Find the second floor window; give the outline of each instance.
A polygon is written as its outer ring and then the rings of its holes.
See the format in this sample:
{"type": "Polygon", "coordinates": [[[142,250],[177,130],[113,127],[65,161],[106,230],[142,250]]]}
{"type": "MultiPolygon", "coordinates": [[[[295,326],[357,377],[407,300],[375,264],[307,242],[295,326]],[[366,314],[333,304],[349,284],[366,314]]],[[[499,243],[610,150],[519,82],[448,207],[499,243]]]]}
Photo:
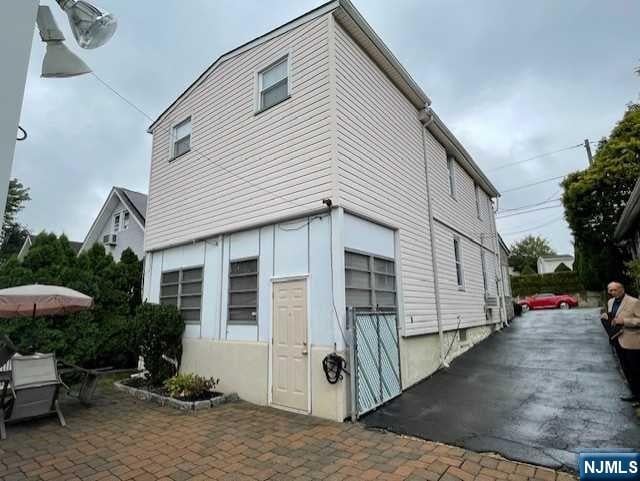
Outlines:
{"type": "Polygon", "coordinates": [[[447,157],[447,170],[448,176],[449,192],[451,196],[455,198],[455,161],[453,157],[447,157]]]}
{"type": "Polygon", "coordinates": [[[189,151],[190,149],[190,139],[192,130],[191,123],[191,118],[189,117],[173,127],[172,136],[172,158],[177,157],[189,151]]]}
{"type": "Polygon", "coordinates": [[[462,259],[460,241],[460,239],[455,236],[453,241],[454,251],[455,265],[456,273],[457,285],[459,289],[464,289],[464,277],[462,259]]]}
{"type": "Polygon", "coordinates": [[[122,230],[126,230],[127,229],[129,224],[129,220],[130,216],[128,211],[126,211],[123,213],[122,230]]]}
{"type": "Polygon", "coordinates": [[[478,219],[482,219],[481,210],[480,195],[481,197],[480,187],[476,184],[474,184],[475,195],[476,211],[478,219]]]}
{"type": "Polygon", "coordinates": [[[289,95],[288,70],[288,57],[285,57],[259,73],[259,110],[265,110],[285,100],[289,95]]]}
{"type": "Polygon", "coordinates": [[[114,215],[113,226],[113,232],[116,233],[120,230],[121,215],[122,214],[118,213],[114,215]]]}

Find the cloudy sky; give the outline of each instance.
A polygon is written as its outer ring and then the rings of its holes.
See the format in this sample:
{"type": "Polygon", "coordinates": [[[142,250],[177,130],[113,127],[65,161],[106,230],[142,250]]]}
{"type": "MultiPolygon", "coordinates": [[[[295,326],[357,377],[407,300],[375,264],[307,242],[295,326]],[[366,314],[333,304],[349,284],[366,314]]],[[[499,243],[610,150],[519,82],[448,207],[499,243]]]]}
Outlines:
{"type": "MultiPolygon", "coordinates": [[[[439,0],[382,1],[355,0],[355,5],[433,101],[433,106],[500,190],[507,190],[582,168],[587,164],[584,148],[576,148],[500,170],[496,167],[581,143],[586,137],[594,141],[608,134],[629,101],[638,101],[640,79],[633,71],[640,63],[637,26],[640,22],[640,1],[539,0],[535,2],[439,0]]],[[[70,79],[40,79],[39,74],[45,47],[35,34],[20,124],[29,132],[28,141],[17,143],[13,174],[31,188],[32,200],[20,217],[33,231],[65,232],[73,240],[82,240],[113,184],[146,192],[150,157],[150,137],[145,131],[150,122],[89,75],[70,79]]],[[[67,45],[82,56],[98,75],[154,118],[221,53],[225,52],[321,4],[312,0],[162,0],[96,0],[98,5],[118,16],[119,28],[111,42],[97,50],[82,50],[74,43],[65,17],[52,0],[41,0],[50,5],[68,39],[67,45]]],[[[558,252],[572,251],[571,238],[559,207],[500,219],[498,226],[508,244],[525,235],[524,230],[547,237],[558,252]]],[[[500,209],[511,209],[559,197],[560,191],[557,181],[503,193],[500,209]]]]}

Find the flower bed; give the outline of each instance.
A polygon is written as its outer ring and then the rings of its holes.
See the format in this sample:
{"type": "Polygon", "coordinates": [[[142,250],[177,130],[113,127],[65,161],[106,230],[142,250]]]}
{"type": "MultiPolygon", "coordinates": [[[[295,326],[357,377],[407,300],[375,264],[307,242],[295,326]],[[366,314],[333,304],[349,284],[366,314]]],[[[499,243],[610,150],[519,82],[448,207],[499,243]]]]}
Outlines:
{"type": "Polygon", "coordinates": [[[118,390],[125,392],[141,400],[154,402],[162,406],[167,406],[184,411],[195,411],[210,408],[224,403],[238,401],[240,397],[235,393],[224,394],[216,391],[199,393],[198,395],[178,396],[172,396],[166,387],[152,387],[146,384],[144,379],[138,378],[132,378],[119,382],[115,382],[114,385],[118,390]]]}

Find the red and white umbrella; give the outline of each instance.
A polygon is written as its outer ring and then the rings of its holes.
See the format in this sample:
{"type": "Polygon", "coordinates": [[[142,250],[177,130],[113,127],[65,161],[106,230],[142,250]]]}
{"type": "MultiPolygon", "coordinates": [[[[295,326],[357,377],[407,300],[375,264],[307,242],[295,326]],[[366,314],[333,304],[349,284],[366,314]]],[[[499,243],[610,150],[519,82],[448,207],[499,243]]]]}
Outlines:
{"type": "Polygon", "coordinates": [[[69,288],[58,286],[35,284],[15,287],[0,290],[0,318],[29,317],[63,315],[93,308],[93,299],[89,296],[69,288]]]}

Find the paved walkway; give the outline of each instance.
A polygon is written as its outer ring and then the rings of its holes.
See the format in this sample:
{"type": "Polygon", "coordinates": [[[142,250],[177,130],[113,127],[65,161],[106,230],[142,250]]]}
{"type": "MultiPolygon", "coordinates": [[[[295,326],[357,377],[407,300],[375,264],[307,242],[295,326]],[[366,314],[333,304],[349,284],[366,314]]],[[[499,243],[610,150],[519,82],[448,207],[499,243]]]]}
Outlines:
{"type": "Polygon", "coordinates": [[[337,423],[252,405],[242,402],[222,406],[193,415],[135,400],[122,393],[110,391],[102,402],[88,409],[75,404],[63,406],[68,422],[68,428],[61,428],[53,418],[8,426],[8,440],[0,442],[0,479],[5,481],[24,480],[160,480],[171,481],[217,479],[226,480],[372,480],[489,481],[574,481],[569,475],[443,445],[367,429],[357,424],[337,423]]]}
{"type": "Polygon", "coordinates": [[[494,451],[508,458],[548,466],[576,469],[578,452],[582,449],[613,448],[637,449],[640,444],[640,425],[631,406],[619,400],[619,396],[628,395],[595,309],[532,311],[515,320],[512,326],[494,335],[454,361],[449,369],[443,370],[406,392],[399,398],[364,419],[365,424],[479,451],[494,451]]]}

